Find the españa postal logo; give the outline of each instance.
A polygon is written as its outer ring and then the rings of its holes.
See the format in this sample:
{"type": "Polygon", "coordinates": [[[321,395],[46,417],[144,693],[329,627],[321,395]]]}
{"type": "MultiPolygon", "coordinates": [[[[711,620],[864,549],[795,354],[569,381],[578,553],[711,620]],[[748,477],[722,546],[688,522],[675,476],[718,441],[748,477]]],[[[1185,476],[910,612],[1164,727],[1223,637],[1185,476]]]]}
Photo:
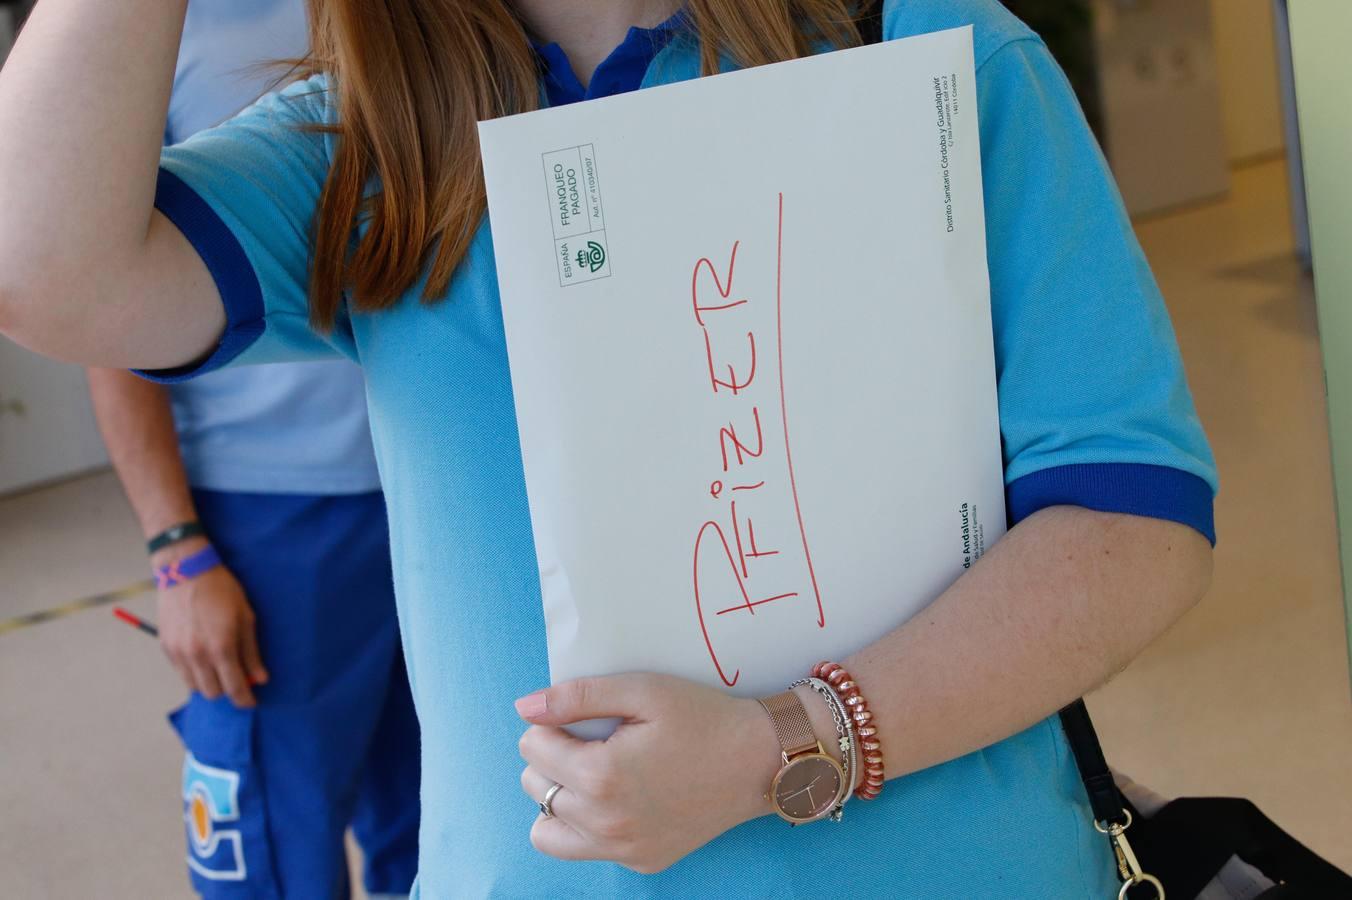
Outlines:
{"type": "Polygon", "coordinates": [[[594,145],[582,144],[542,154],[545,192],[554,240],[553,251],[560,288],[607,278],[612,274],[605,215],[602,202],[602,179],[594,145]]]}
{"type": "Polygon", "coordinates": [[[238,797],[240,777],[239,773],[202,764],[189,752],[185,757],[182,784],[182,795],[185,806],[184,817],[189,837],[188,866],[201,877],[212,880],[243,881],[247,873],[243,854],[242,838],[239,830],[219,827],[223,824],[237,821],[240,816],[238,797]]]}
{"type": "Polygon", "coordinates": [[[606,255],[604,247],[594,241],[588,241],[586,248],[579,250],[576,257],[579,268],[586,269],[593,273],[598,271],[605,265],[606,255]]]}

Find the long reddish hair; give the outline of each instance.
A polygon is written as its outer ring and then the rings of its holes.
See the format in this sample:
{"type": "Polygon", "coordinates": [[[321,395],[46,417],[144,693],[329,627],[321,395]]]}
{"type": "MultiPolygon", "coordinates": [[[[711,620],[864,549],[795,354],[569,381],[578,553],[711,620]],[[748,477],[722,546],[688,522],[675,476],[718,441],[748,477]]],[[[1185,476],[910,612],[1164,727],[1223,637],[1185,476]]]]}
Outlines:
{"type": "MultiPolygon", "coordinates": [[[[522,22],[506,0],[309,0],[312,51],[300,67],[301,74],[327,73],[336,92],[336,150],[314,220],[310,296],[310,321],[320,329],[332,328],[344,290],[358,311],[390,307],[427,272],[422,298],[427,303],[443,297],[485,211],[486,199],[477,139],[477,121],[531,110],[539,106],[539,66],[522,22]],[[354,247],[353,227],[360,221],[367,228],[354,247]],[[367,189],[374,178],[380,189],[373,196],[367,189]]],[[[858,0],[687,0],[688,19],[698,37],[703,74],[716,73],[724,56],[743,68],[807,56],[815,42],[840,47],[858,44],[858,0]]]]}

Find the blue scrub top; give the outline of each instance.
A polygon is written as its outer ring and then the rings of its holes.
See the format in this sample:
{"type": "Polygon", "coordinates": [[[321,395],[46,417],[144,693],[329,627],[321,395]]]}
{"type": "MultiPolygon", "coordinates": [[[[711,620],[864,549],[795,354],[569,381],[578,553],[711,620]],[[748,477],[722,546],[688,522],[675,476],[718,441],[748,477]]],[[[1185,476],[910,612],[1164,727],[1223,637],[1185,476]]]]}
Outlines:
{"type": "MultiPolygon", "coordinates": [[[[231,364],[340,356],[359,359],[366,373],[376,451],[389,505],[395,578],[409,672],[423,728],[423,814],[419,884],[424,897],[797,897],[822,896],[1097,898],[1116,895],[1115,866],[1092,818],[1063,733],[1054,716],[979,752],[891,782],[877,802],[852,804],[845,823],[790,830],[772,816],[737,827],[659,875],[640,876],[613,864],[560,862],[534,852],[527,836],[537,810],[520,791],[516,741],[524,729],[511,701],[548,683],[544,626],[489,228],[482,223],[443,303],[420,304],[421,283],[384,312],[343,314],[331,335],[316,334],[305,324],[309,227],[333,149],[333,137],[294,126],[334,120],[334,101],[321,77],[268,97],[240,118],[165,152],[157,205],[200,250],[225,302],[228,326],[214,354],[198,367],[154,375],[172,381],[231,364]]],[[[1065,79],[1040,40],[993,0],[897,0],[884,6],[884,35],[890,39],[970,24],[974,26],[997,370],[1009,506],[1015,520],[1057,503],[1184,522],[1213,540],[1214,463],[1192,403],[1166,311],[1101,155],[1065,79]]],[[[630,60],[630,76],[602,67],[591,82],[612,91],[694,78],[700,70],[696,41],[678,30],[666,37],[637,29],[611,59],[630,60]]],[[[543,87],[554,102],[578,98],[580,87],[559,64],[563,54],[540,48],[550,71],[543,87]]]]}
{"type": "MultiPolygon", "coordinates": [[[[338,360],[234,369],[171,385],[170,396],[185,470],[191,486],[218,491],[278,494],[354,494],[379,490],[379,480],[369,430],[361,369],[347,360],[338,360]]],[[[165,132],[165,144],[174,144],[227,119],[249,105],[275,83],[279,70],[259,66],[260,62],[304,55],[310,42],[304,0],[191,0],[188,8],[165,132]]]]}

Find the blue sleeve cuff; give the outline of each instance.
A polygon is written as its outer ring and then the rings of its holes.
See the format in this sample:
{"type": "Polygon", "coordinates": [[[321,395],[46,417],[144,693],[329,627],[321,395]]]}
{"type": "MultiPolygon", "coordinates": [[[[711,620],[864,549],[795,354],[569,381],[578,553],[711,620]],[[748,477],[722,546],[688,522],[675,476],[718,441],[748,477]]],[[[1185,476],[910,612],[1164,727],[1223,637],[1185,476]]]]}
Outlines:
{"type": "Polygon", "coordinates": [[[1007,508],[1011,523],[1017,523],[1044,508],[1059,505],[1072,505],[1103,512],[1121,513],[1167,520],[1190,526],[1202,534],[1214,546],[1216,542],[1212,486],[1198,475],[1159,465],[1114,463],[1066,465],[1035,472],[1016,480],[1007,486],[1007,508]]]}
{"type": "Polygon", "coordinates": [[[198,253],[212,275],[224,306],[227,321],[225,330],[216,348],[204,360],[178,368],[135,372],[140,376],[159,383],[175,383],[213,371],[229,364],[263,334],[265,328],[264,307],[261,288],[253,266],[236,236],[205,200],[180,178],[166,169],[160,168],[154,206],[179,229],[198,253]]]}

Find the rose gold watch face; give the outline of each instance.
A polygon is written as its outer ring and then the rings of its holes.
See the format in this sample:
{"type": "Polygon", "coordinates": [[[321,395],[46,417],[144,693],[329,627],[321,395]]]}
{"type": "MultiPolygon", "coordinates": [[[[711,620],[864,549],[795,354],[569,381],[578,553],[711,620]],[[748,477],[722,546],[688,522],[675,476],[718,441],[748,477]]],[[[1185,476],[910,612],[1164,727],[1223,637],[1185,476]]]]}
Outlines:
{"type": "Polygon", "coordinates": [[[834,807],[843,787],[843,773],[837,764],[828,757],[814,754],[793,760],[778,776],[773,787],[773,796],[777,807],[783,816],[791,821],[803,823],[817,820],[828,814],[834,807]]]}

